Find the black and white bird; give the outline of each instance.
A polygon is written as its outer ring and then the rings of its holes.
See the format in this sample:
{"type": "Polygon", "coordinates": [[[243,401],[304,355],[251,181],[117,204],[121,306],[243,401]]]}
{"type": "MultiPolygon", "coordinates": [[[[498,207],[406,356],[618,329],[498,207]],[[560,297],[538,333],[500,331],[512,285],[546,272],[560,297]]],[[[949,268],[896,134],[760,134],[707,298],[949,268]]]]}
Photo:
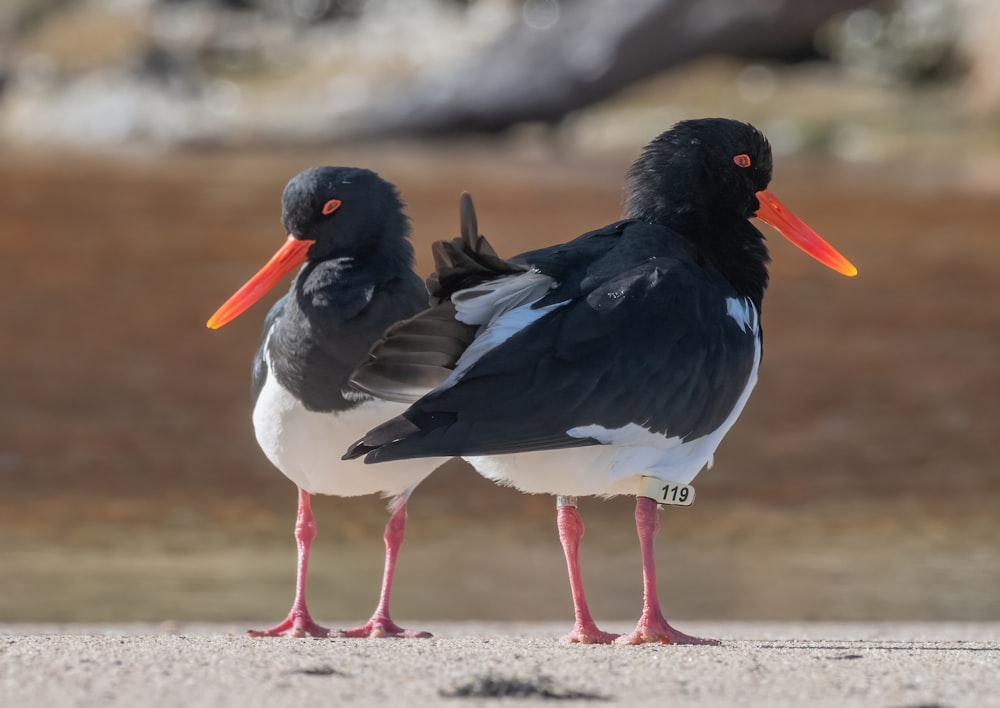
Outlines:
{"type": "Polygon", "coordinates": [[[423,340],[408,340],[408,332],[433,324],[472,341],[442,372],[443,382],[411,405],[405,413],[371,430],[344,456],[374,463],[441,455],[460,455],[486,477],[526,492],[557,494],[558,526],[567,562],[577,621],[567,641],[604,644],[617,638],[597,628],[585,600],[577,556],[583,525],[575,508],[577,496],[637,495],[635,518],[641,548],[644,579],[644,609],[635,631],[616,640],[621,643],[710,643],[677,631],[665,621],[657,597],[653,542],[659,525],[658,504],[692,499],[691,481],[712,460],[719,443],[739,416],[757,380],[762,347],[760,318],[769,258],[763,235],[749,220],[756,215],[828,267],[850,277],[856,269],[768,192],[773,159],[767,139],[753,126],[724,118],[683,121],[650,142],[628,172],[624,219],[560,245],[527,252],[504,263],[468,228],[462,240],[436,244],[439,269],[431,291],[441,304],[392,329],[355,376],[356,384],[370,391],[406,388],[390,379],[421,381],[436,351],[420,351],[423,340]],[[420,362],[407,377],[406,362],[420,362]]]}
{"type": "Polygon", "coordinates": [[[350,375],[388,326],[426,308],[429,298],[423,282],[413,271],[413,252],[409,237],[410,228],[397,188],[370,170],[345,167],[322,167],[305,170],[289,181],[282,196],[282,223],[289,236],[283,248],[212,316],[207,325],[215,330],[240,315],[294,268],[303,265],[286,295],[277,301],[265,318],[261,342],[252,364],[253,423],[257,441],[267,458],[300,489],[295,535],[299,549],[295,601],[286,619],[269,629],[249,632],[255,636],[273,636],[288,632],[296,636],[430,636],[398,627],[390,618],[389,599],[397,555],[404,536],[407,501],[411,492],[442,460],[399,461],[380,475],[360,464],[340,460],[345,447],[370,428],[403,411],[406,407],[358,391],[350,384],[350,375]],[[345,631],[327,629],[314,622],[306,605],[306,584],[310,547],[316,531],[310,500],[312,494],[355,496],[375,493],[391,495],[391,515],[385,528],[386,559],[381,594],[375,613],[365,626],[345,631]]]}

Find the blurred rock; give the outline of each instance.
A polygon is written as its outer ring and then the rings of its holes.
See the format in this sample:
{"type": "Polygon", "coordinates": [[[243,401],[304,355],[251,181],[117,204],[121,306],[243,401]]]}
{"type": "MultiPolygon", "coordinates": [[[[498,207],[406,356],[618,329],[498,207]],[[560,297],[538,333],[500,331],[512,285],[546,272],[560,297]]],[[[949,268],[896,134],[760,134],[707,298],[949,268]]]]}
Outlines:
{"type": "Polygon", "coordinates": [[[697,58],[717,54],[771,57],[811,44],[818,27],[836,13],[869,4],[871,0],[720,0],[580,0],[572,3],[558,0],[529,0],[523,4],[522,18],[485,50],[459,66],[449,67],[380,98],[369,111],[362,130],[365,134],[438,134],[456,131],[496,132],[525,121],[556,122],[578,109],[615,94],[636,81],[697,58]]]}
{"type": "Polygon", "coordinates": [[[960,49],[969,66],[969,72],[965,87],[967,101],[974,113],[985,116],[1000,116],[1000,43],[997,38],[1000,27],[1000,4],[994,0],[955,0],[962,11],[962,20],[960,38],[960,49]]]}

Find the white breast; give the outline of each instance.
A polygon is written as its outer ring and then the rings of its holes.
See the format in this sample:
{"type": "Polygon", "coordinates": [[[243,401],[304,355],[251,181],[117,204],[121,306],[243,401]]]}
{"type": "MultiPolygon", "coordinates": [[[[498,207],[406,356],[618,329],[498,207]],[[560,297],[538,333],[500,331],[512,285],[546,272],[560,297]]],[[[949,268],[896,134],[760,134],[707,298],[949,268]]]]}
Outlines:
{"type": "Polygon", "coordinates": [[[493,456],[477,456],[464,458],[485,477],[502,484],[512,486],[524,492],[574,496],[635,494],[641,476],[654,476],[666,482],[689,484],[706,465],[710,466],[715,452],[725,435],[739,417],[756,383],[761,354],[760,338],[756,341],[754,361],[747,384],[728,417],[717,429],[702,437],[685,442],[676,437],[654,433],[634,423],[613,430],[594,425],[583,426],[567,431],[571,436],[595,438],[603,444],[576,448],[493,456]]]}
{"type": "Polygon", "coordinates": [[[307,410],[302,403],[278,382],[269,365],[267,378],[253,411],[253,422],[257,441],[268,459],[295,484],[310,493],[343,496],[355,496],[376,493],[396,495],[413,488],[446,459],[432,458],[391,462],[374,466],[365,464],[360,460],[342,461],[341,457],[350,444],[361,438],[372,428],[401,413],[408,407],[404,404],[375,400],[366,401],[347,411],[321,413],[307,410]]]}

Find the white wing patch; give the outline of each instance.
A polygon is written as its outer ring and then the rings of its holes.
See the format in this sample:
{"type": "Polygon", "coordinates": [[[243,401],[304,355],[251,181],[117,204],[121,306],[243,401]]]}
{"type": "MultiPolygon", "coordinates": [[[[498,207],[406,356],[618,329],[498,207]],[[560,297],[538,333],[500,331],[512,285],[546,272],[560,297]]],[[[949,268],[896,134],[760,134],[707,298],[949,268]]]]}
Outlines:
{"type": "Polygon", "coordinates": [[[596,424],[575,427],[567,431],[567,435],[576,438],[591,438],[605,445],[649,446],[667,449],[675,446],[680,443],[680,437],[667,437],[653,432],[635,423],[629,423],[623,427],[615,429],[609,429],[596,424]]]}
{"type": "Polygon", "coordinates": [[[370,400],[374,397],[373,396],[365,392],[352,389],[341,389],[341,395],[345,400],[353,402],[362,402],[370,400]]]}
{"type": "Polygon", "coordinates": [[[759,319],[757,311],[755,307],[749,298],[737,298],[731,297],[726,299],[727,313],[746,332],[757,334],[759,327],[759,319]]]}
{"type": "Polygon", "coordinates": [[[529,306],[543,297],[554,284],[553,279],[536,271],[530,271],[523,274],[502,278],[454,293],[451,299],[457,310],[456,319],[470,325],[489,325],[505,313],[523,306],[529,306]]]}
{"type": "Polygon", "coordinates": [[[456,319],[467,324],[483,326],[472,343],[460,357],[454,370],[438,388],[443,389],[453,385],[484,355],[507,340],[515,334],[547,314],[564,305],[566,301],[534,309],[530,306],[543,297],[556,284],[552,278],[537,272],[528,272],[524,274],[509,277],[457,292],[451,298],[456,307],[456,319]]]}

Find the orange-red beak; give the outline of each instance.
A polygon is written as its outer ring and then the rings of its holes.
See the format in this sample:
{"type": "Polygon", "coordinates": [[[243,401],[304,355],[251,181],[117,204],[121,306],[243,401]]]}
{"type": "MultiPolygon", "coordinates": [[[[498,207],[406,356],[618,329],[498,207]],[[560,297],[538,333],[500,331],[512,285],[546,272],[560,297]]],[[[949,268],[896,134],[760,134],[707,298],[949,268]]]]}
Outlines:
{"type": "Polygon", "coordinates": [[[315,241],[299,239],[290,234],[287,240],[262,269],[258,272],[220,307],[207,322],[207,328],[217,329],[234,319],[250,307],[289,272],[306,261],[308,251],[315,241]]]}
{"type": "Polygon", "coordinates": [[[760,204],[755,216],[776,229],[789,241],[826,266],[846,276],[855,276],[858,272],[857,268],[808,226],[784,206],[769,190],[762,190],[756,194],[760,204]]]}

